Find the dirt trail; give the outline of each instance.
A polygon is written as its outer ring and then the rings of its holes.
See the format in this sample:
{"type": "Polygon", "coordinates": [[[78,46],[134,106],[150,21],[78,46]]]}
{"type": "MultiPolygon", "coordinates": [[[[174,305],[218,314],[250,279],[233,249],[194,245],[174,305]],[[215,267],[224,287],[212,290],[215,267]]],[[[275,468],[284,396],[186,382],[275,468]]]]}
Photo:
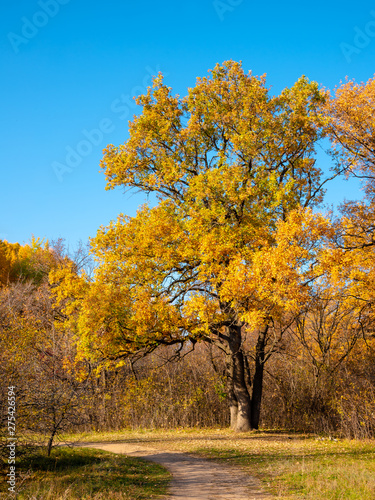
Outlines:
{"type": "Polygon", "coordinates": [[[224,466],[186,453],[165,451],[141,445],[124,443],[86,443],[75,445],[101,449],[116,453],[123,453],[127,455],[139,457],[159,463],[168,469],[172,474],[173,478],[170,485],[170,495],[167,499],[176,500],[264,500],[273,498],[261,491],[260,483],[254,478],[248,476],[240,470],[231,466],[224,466]]]}

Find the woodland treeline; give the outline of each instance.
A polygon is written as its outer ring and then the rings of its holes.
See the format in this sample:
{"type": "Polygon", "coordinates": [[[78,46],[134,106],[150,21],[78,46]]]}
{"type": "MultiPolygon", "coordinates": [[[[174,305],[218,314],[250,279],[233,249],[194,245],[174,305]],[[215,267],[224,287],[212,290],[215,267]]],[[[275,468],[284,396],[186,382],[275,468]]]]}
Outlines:
{"type": "Polygon", "coordinates": [[[131,427],[228,426],[240,432],[263,427],[330,433],[356,438],[373,437],[375,426],[374,242],[375,166],[375,79],[362,84],[348,81],[330,93],[304,77],[278,95],[271,95],[263,78],[244,73],[240,64],[229,60],[198,80],[186,97],[175,96],[159,74],[146,94],[137,99],[142,111],[130,124],[128,141],[118,147],[108,145],[102,163],[108,190],[119,186],[155,195],[155,203],[140,207],[135,217],[120,216],[107,227],[101,227],[88,248],[81,246],[70,255],[61,241],[49,244],[34,238],[28,245],[0,242],[0,296],[1,388],[3,402],[10,382],[17,390],[17,429],[45,435],[50,448],[61,430],[105,430],[131,427]],[[344,202],[332,212],[324,208],[324,189],[335,177],[361,178],[364,198],[344,202]],[[331,158],[331,170],[322,169],[315,152],[322,147],[331,158]]]}

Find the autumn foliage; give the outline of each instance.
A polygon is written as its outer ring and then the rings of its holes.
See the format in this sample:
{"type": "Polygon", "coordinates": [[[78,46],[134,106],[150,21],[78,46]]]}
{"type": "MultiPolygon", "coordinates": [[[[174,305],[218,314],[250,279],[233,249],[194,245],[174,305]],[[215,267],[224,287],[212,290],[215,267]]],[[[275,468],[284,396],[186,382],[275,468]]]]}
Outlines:
{"type": "MultiPolygon", "coordinates": [[[[101,164],[110,190],[118,186],[152,195],[153,203],[142,205],[134,218],[121,214],[106,227],[100,227],[90,246],[97,265],[92,277],[67,260],[50,267],[48,287],[59,315],[50,323],[61,332],[68,332],[76,353],[67,365],[79,382],[86,377],[79,366],[89,367],[99,378],[98,392],[113,387],[112,399],[126,411],[141,415],[135,401],[145,400],[157,390],[167,391],[154,368],[158,358],[206,359],[211,389],[204,376],[183,361],[179,365],[185,377],[199,379],[206,392],[190,391],[181,376],[168,374],[168,396],[176,411],[181,399],[207,402],[202,414],[210,407],[221,413],[223,400],[229,409],[226,419],[209,420],[222,423],[229,420],[232,428],[241,432],[256,428],[261,423],[313,430],[340,430],[355,436],[370,435],[375,427],[370,400],[374,390],[371,362],[373,358],[374,236],[374,136],[375,80],[360,84],[348,81],[331,93],[304,77],[275,96],[267,87],[265,77],[245,73],[239,63],[229,61],[217,66],[183,97],[173,94],[160,75],[155,77],[153,84],[137,101],[142,110],[129,125],[129,140],[120,146],[108,145],[101,164]],[[362,178],[366,197],[342,204],[337,215],[323,210],[325,184],[339,175],[362,178]],[[316,150],[331,143],[332,171],[326,172],[319,164],[316,150]],[[363,415],[349,417],[359,405],[359,393],[369,405],[363,415]],[[142,356],[153,353],[149,366],[142,356]],[[359,382],[363,372],[367,383],[359,382]]],[[[0,247],[0,281],[9,288],[18,265],[18,276],[39,281],[36,271],[48,265],[47,253],[40,256],[36,268],[26,248],[3,243],[0,247]]],[[[92,422],[109,422],[104,397],[101,418],[86,406],[92,422]]],[[[127,416],[122,422],[138,425],[127,416]]]]}

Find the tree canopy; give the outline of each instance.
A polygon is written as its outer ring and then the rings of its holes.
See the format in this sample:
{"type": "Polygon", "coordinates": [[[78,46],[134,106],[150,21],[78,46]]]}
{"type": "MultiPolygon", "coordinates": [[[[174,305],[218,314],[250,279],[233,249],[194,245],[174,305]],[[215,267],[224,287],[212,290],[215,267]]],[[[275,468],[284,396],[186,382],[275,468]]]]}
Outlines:
{"type": "Polygon", "coordinates": [[[270,335],[275,340],[275,325],[284,323],[304,297],[315,272],[314,264],[321,240],[329,234],[330,226],[324,217],[310,210],[322,201],[325,180],[316,162],[315,153],[316,143],[325,136],[324,121],[325,93],[304,76],[277,96],[271,95],[263,78],[245,74],[240,64],[230,61],[213,69],[209,77],[199,78],[186,97],[174,96],[160,75],[154,79],[153,86],[136,101],[144,111],[130,123],[130,139],[118,147],[111,145],[106,149],[102,163],[109,189],[119,186],[139,189],[147,193],[156,193],[158,202],[155,206],[142,206],[133,219],[122,215],[107,227],[100,229],[91,244],[99,265],[94,283],[75,276],[62,276],[66,286],[60,290],[61,297],[81,296],[71,304],[80,306],[78,325],[84,344],[104,356],[119,358],[140,349],[152,350],[156,345],[203,341],[216,343],[227,355],[233,398],[233,428],[244,429],[258,425],[263,367],[270,335]],[[254,406],[252,411],[243,350],[244,331],[258,330],[257,365],[252,384],[254,406]]]}
{"type": "MultiPolygon", "coordinates": [[[[373,226],[370,222],[373,202],[373,115],[365,106],[373,101],[373,81],[360,85],[348,82],[336,91],[335,97],[304,77],[278,95],[271,95],[264,78],[244,73],[240,63],[228,61],[216,67],[183,97],[173,94],[159,73],[146,93],[136,100],[143,110],[129,125],[130,138],[120,146],[108,145],[101,164],[110,190],[118,186],[156,194],[156,203],[140,207],[135,217],[121,215],[107,227],[101,227],[92,242],[92,251],[99,264],[93,281],[67,267],[55,273],[53,279],[62,285],[56,289],[58,298],[64,301],[79,334],[82,352],[104,359],[120,360],[136,352],[150,352],[160,345],[194,345],[198,341],[216,345],[225,353],[227,364],[227,388],[233,429],[242,430],[258,427],[265,363],[281,344],[283,334],[294,324],[306,344],[307,306],[328,323],[336,324],[336,310],[346,318],[349,310],[360,318],[363,308],[349,298],[358,292],[346,288],[362,286],[362,301],[368,284],[365,278],[352,281],[350,273],[370,275],[360,262],[366,247],[372,260],[373,226]],[[343,172],[366,176],[367,202],[347,203],[342,209],[343,216],[338,222],[316,210],[323,201],[325,183],[343,172]],[[335,164],[330,173],[323,173],[317,161],[316,147],[326,138],[332,141],[335,164]],[[353,259],[357,259],[357,269],[353,272],[353,259]],[[342,299],[350,301],[342,308],[342,299]],[[358,253],[347,253],[355,247],[358,253]]],[[[347,338],[347,354],[358,337],[358,328],[346,326],[347,338]]],[[[315,332],[321,349],[321,329],[315,332]]]]}

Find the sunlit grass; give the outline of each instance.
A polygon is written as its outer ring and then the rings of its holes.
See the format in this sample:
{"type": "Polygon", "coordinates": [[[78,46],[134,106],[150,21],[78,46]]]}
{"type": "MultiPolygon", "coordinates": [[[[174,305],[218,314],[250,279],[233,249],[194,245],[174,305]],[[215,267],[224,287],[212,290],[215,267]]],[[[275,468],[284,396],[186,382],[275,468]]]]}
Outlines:
{"type": "MultiPolygon", "coordinates": [[[[267,431],[238,434],[228,430],[218,429],[176,429],[174,430],[142,430],[111,433],[98,433],[74,436],[74,440],[89,441],[121,441],[131,443],[140,443],[156,448],[192,452],[208,458],[243,467],[248,473],[261,479],[265,489],[272,493],[276,499],[298,499],[325,500],[344,499],[373,500],[375,496],[375,441],[362,441],[336,440],[309,435],[293,434],[267,431]]],[[[73,439],[73,435],[64,437],[73,439]]]]}
{"type": "MultiPolygon", "coordinates": [[[[17,500],[76,500],[80,499],[107,500],[147,500],[165,497],[170,478],[170,474],[160,465],[138,459],[94,449],[81,449],[57,448],[52,451],[51,456],[47,457],[44,450],[19,460],[17,467],[17,500]]],[[[8,486],[5,481],[6,472],[1,475],[0,486],[0,499],[11,498],[5,493],[8,486]]]]}

